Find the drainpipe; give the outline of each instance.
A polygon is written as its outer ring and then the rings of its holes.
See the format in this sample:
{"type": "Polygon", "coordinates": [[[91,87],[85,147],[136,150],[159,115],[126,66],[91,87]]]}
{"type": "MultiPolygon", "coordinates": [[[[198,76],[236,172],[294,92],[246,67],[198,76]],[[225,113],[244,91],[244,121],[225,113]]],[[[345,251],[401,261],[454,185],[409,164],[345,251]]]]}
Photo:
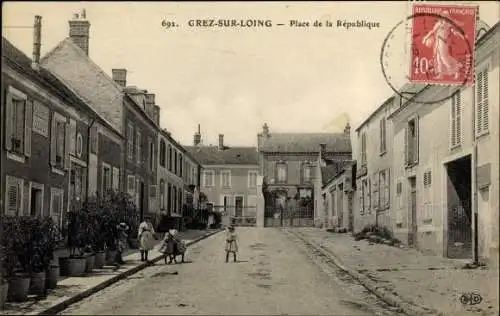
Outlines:
{"type": "Polygon", "coordinates": [[[86,187],[86,195],[85,199],[86,203],[88,203],[89,193],[89,183],[90,163],[90,157],[91,151],[90,153],[91,137],[91,129],[93,126],[96,120],[96,118],[93,118],[90,125],[88,127],[88,131],[87,129],[88,134],[86,148],[87,146],[87,168],[86,187]]]}

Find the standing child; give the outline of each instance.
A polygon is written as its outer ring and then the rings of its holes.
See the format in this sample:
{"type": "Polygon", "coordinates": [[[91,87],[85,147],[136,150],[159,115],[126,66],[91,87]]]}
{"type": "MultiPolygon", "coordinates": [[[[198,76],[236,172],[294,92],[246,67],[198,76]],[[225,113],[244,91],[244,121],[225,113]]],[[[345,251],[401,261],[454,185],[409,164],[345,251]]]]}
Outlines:
{"type": "Polygon", "coordinates": [[[236,262],[236,254],[238,251],[237,235],[233,226],[229,226],[226,235],[226,248],[225,246],[226,254],[226,262],[228,262],[230,253],[234,254],[233,255],[234,262],[236,262]]]}
{"type": "Polygon", "coordinates": [[[125,263],[123,259],[123,252],[125,251],[127,243],[128,236],[127,232],[129,228],[127,224],[123,222],[117,226],[117,228],[119,232],[119,237],[117,243],[118,244],[117,251],[116,260],[116,264],[120,265],[125,263]]]}

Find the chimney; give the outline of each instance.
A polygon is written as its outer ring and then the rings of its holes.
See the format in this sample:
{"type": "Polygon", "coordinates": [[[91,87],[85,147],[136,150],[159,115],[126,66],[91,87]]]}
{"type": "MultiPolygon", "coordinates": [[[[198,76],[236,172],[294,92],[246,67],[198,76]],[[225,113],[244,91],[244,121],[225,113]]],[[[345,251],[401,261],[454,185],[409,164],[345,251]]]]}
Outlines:
{"type": "Polygon", "coordinates": [[[269,136],[269,128],[266,122],[263,126],[263,131],[262,135],[266,138],[270,137],[269,136]]]}
{"type": "Polygon", "coordinates": [[[41,46],[41,21],[42,17],[38,15],[37,14],[34,18],[34,27],[33,46],[32,65],[32,69],[36,71],[40,70],[39,69],[40,58],[41,46]]]}
{"type": "Polygon", "coordinates": [[[151,106],[155,105],[155,94],[147,93],[145,94],[146,102],[146,103],[150,105],[151,106]]]}
{"type": "Polygon", "coordinates": [[[350,132],[351,128],[349,123],[348,121],[344,129],[344,133],[348,135],[350,135],[350,132]]]}
{"type": "Polygon", "coordinates": [[[112,69],[112,79],[119,85],[123,87],[126,87],[126,80],[127,70],[125,69],[112,69]]]}
{"type": "Polygon", "coordinates": [[[319,158],[318,156],[320,165],[322,167],[326,166],[325,158],[326,148],[326,144],[322,143],[320,145],[319,158]]]}
{"type": "Polygon", "coordinates": [[[160,107],[158,105],[154,105],[154,119],[155,123],[159,126],[160,114],[160,107]]]}
{"type": "Polygon", "coordinates": [[[89,34],[90,24],[86,17],[86,13],[84,8],[80,14],[74,14],[73,19],[69,21],[69,36],[75,44],[81,48],[87,56],[89,52],[89,34]]]}
{"type": "Polygon", "coordinates": [[[196,133],[195,132],[193,142],[194,146],[196,146],[200,145],[201,141],[201,137],[200,124],[198,124],[198,129],[196,133]]]}
{"type": "Polygon", "coordinates": [[[223,150],[224,148],[224,136],[223,134],[219,134],[219,143],[218,148],[219,150],[223,150]]]}

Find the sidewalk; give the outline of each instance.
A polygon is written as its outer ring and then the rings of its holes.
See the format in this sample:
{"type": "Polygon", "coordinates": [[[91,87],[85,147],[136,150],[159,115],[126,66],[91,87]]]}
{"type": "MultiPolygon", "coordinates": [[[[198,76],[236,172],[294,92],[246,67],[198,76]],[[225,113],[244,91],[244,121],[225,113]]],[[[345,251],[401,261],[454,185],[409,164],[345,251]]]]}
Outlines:
{"type": "MultiPolygon", "coordinates": [[[[148,266],[148,263],[140,262],[140,254],[138,250],[132,249],[128,249],[125,253],[124,259],[126,263],[118,269],[111,266],[107,266],[102,269],[96,269],[88,275],[83,277],[60,277],[57,288],[53,290],[48,290],[48,296],[39,300],[30,297],[27,302],[17,303],[7,302],[3,310],[0,311],[0,315],[37,315],[44,314],[46,315],[55,314],[70,305],[138,271],[148,266]]],[[[178,234],[180,238],[186,241],[188,246],[214,234],[221,230],[187,230],[178,234]]],[[[150,253],[150,260],[155,262],[161,259],[162,254],[157,251],[159,247],[155,247],[150,253]]]]}
{"type": "Polygon", "coordinates": [[[350,234],[329,233],[323,230],[312,228],[299,228],[291,230],[316,246],[320,247],[337,259],[338,263],[355,274],[361,274],[377,284],[372,290],[382,293],[390,293],[401,301],[432,310],[431,315],[499,315],[498,267],[485,267],[473,270],[461,268],[469,261],[455,260],[424,254],[414,249],[403,249],[381,244],[373,244],[365,240],[355,241],[350,234]],[[482,295],[482,302],[474,306],[465,306],[460,303],[460,296],[468,291],[482,295]]]}

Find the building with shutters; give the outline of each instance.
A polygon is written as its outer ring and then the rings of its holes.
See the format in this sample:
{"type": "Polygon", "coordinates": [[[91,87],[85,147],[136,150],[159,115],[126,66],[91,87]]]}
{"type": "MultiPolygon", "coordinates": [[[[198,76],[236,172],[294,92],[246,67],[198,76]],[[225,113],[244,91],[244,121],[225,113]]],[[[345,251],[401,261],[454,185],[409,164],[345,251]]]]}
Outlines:
{"type": "Polygon", "coordinates": [[[103,192],[108,188],[116,188],[121,191],[130,193],[140,211],[141,218],[145,213],[156,213],[158,209],[156,198],[157,191],[156,174],[157,140],[159,128],[159,107],[155,103],[155,95],[133,86],[127,86],[126,69],[113,69],[111,77],[89,58],[90,47],[89,43],[90,25],[84,11],[80,14],[75,14],[73,19],[69,21],[69,37],[63,40],[42,59],[41,63],[89,103],[92,108],[110,123],[114,133],[121,135],[126,139],[123,143],[102,128],[96,128],[98,136],[94,138],[99,145],[97,149],[97,155],[91,156],[89,167],[89,173],[91,192],[103,192]]]}
{"type": "Polygon", "coordinates": [[[479,35],[476,44],[476,71],[475,86],[461,87],[433,86],[421,87],[415,98],[426,101],[444,99],[441,103],[425,104],[404,101],[387,116],[392,126],[393,157],[391,174],[392,184],[391,192],[394,208],[391,216],[392,226],[402,240],[421,250],[451,258],[471,259],[476,250],[474,239],[478,240],[477,253],[481,259],[498,263],[499,199],[499,94],[498,86],[500,52],[499,47],[499,22],[490,29],[479,35]]]}
{"type": "MultiPolygon", "coordinates": [[[[96,112],[72,90],[47,69],[40,65],[40,39],[41,17],[35,17],[34,55],[31,59],[2,37],[2,108],[1,169],[1,197],[4,214],[11,215],[51,216],[58,223],[62,223],[63,214],[73,205],[82,201],[86,198],[88,190],[88,167],[90,158],[88,154],[89,138],[93,126],[100,128],[120,142],[120,135],[113,132],[109,123],[96,112]]],[[[93,148],[98,148],[94,141],[93,148]]]]}
{"type": "Polygon", "coordinates": [[[162,129],[159,134],[158,153],[158,196],[159,210],[161,214],[167,216],[172,223],[172,226],[178,229],[182,228],[183,209],[184,205],[193,207],[194,208],[198,207],[198,200],[199,184],[200,166],[190,153],[176,141],[166,129],[162,129]]]}
{"type": "Polygon", "coordinates": [[[201,134],[199,130],[194,137],[194,142],[193,146],[185,146],[186,149],[195,160],[201,165],[200,190],[206,195],[208,202],[212,205],[214,210],[219,211],[223,214],[223,220],[225,225],[231,224],[242,226],[252,226],[256,225],[258,191],[257,193],[259,172],[257,148],[253,147],[227,146],[224,142],[224,135],[219,134],[218,146],[203,145],[201,142],[201,134]]]}
{"type": "Polygon", "coordinates": [[[265,202],[265,226],[323,226],[324,218],[321,195],[322,183],[321,169],[329,165],[339,171],[346,160],[351,160],[350,128],[348,124],[343,133],[270,133],[266,123],[258,137],[259,167],[269,194],[265,202]],[[290,207],[291,203],[295,207],[290,207]]]}

